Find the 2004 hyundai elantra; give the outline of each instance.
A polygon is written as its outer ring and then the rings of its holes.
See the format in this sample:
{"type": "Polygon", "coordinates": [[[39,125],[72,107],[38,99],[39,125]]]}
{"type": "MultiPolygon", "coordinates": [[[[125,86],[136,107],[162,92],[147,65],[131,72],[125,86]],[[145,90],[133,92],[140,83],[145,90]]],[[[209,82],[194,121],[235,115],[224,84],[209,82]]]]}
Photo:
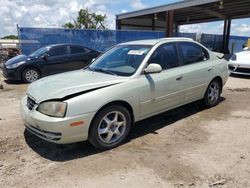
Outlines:
{"type": "Polygon", "coordinates": [[[22,100],[21,109],[21,114],[27,129],[27,130],[41,138],[51,142],[62,144],[88,140],[96,147],[104,149],[113,148],[124,142],[130,131],[133,123],[146,118],[197,100],[203,99],[206,106],[211,107],[219,104],[222,89],[228,77],[228,71],[227,64],[224,59],[220,59],[216,54],[210,51],[200,44],[190,39],[182,38],[166,38],[165,39],[134,41],[117,45],[109,50],[97,59],[87,69],[74,71],[44,78],[33,83],[28,87],[27,94],[22,100]]]}

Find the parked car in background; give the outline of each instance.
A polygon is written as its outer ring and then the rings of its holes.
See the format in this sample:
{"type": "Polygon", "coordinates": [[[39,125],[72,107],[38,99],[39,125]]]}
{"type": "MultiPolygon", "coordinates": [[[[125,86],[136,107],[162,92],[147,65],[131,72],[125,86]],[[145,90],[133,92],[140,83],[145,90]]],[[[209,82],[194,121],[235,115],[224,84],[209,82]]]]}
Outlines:
{"type": "Polygon", "coordinates": [[[249,47],[245,47],[243,51],[236,53],[232,56],[229,62],[229,70],[232,74],[245,75],[250,75],[250,49],[249,47]]]}
{"type": "Polygon", "coordinates": [[[228,78],[228,69],[227,62],[223,59],[218,58],[216,54],[191,39],[181,38],[167,38],[162,39],[135,41],[116,45],[94,61],[85,69],[74,71],[53,76],[39,80],[29,85],[28,89],[21,103],[21,114],[27,129],[27,130],[41,138],[51,142],[62,144],[88,140],[96,147],[103,149],[109,149],[117,146],[125,141],[131,129],[133,123],[163,112],[183,105],[201,99],[207,107],[213,107],[219,103],[222,89],[228,78]]]}
{"type": "Polygon", "coordinates": [[[10,80],[21,80],[27,83],[30,83],[35,81],[42,77],[64,72],[69,71],[75,70],[83,68],[90,63],[92,59],[100,55],[100,52],[78,45],[60,44],[54,44],[56,45],[51,45],[43,47],[35,51],[28,56],[24,55],[19,55],[9,60],[4,64],[3,69],[3,73],[6,78],[10,80]]]}

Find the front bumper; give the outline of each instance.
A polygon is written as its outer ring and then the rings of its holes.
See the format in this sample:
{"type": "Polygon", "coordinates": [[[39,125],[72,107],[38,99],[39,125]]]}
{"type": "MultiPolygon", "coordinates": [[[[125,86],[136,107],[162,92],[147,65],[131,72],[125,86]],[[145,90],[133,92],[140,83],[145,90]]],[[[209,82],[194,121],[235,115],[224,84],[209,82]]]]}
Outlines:
{"type": "Polygon", "coordinates": [[[11,80],[21,80],[21,76],[18,69],[17,68],[15,69],[7,69],[5,65],[3,65],[2,69],[3,75],[6,79],[11,80]]]}
{"type": "Polygon", "coordinates": [[[88,138],[88,132],[92,118],[94,117],[95,113],[88,113],[75,116],[61,118],[51,117],[45,115],[35,110],[36,106],[31,110],[28,109],[27,104],[27,98],[28,97],[24,96],[21,102],[21,115],[27,130],[33,134],[47,141],[60,144],[64,144],[77,142],[87,140],[88,138]],[[70,126],[71,123],[78,122],[83,120],[84,124],[77,126],[70,126]]]}
{"type": "Polygon", "coordinates": [[[228,66],[230,73],[234,74],[243,75],[250,75],[250,62],[248,66],[248,64],[244,64],[233,62],[229,62],[228,66]]]}

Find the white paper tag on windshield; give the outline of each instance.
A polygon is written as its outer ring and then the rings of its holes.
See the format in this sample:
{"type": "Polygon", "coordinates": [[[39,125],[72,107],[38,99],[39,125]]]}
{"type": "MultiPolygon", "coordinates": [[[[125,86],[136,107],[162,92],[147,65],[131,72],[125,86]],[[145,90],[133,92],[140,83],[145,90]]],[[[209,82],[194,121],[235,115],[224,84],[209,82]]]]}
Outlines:
{"type": "Polygon", "coordinates": [[[130,55],[143,55],[145,51],[143,50],[131,50],[127,53],[130,55]]]}

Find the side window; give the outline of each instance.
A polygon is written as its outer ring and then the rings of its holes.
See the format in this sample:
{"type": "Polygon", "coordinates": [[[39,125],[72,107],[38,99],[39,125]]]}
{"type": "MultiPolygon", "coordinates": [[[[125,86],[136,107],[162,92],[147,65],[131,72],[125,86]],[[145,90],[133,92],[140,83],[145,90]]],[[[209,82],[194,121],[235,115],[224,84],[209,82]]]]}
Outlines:
{"type": "Polygon", "coordinates": [[[182,64],[185,65],[186,65],[199,62],[208,60],[209,58],[208,52],[200,46],[194,43],[188,42],[180,42],[179,44],[182,56],[182,64]]]}
{"type": "Polygon", "coordinates": [[[67,47],[65,46],[61,46],[63,47],[55,47],[49,50],[49,56],[62,56],[67,54],[67,47]]]}
{"type": "Polygon", "coordinates": [[[70,47],[71,54],[82,54],[88,52],[89,50],[84,48],[73,46],[70,47]]]}
{"type": "Polygon", "coordinates": [[[160,46],[156,49],[150,58],[148,62],[148,64],[155,63],[160,64],[163,70],[179,66],[179,61],[177,52],[175,43],[168,43],[160,46]]]}

